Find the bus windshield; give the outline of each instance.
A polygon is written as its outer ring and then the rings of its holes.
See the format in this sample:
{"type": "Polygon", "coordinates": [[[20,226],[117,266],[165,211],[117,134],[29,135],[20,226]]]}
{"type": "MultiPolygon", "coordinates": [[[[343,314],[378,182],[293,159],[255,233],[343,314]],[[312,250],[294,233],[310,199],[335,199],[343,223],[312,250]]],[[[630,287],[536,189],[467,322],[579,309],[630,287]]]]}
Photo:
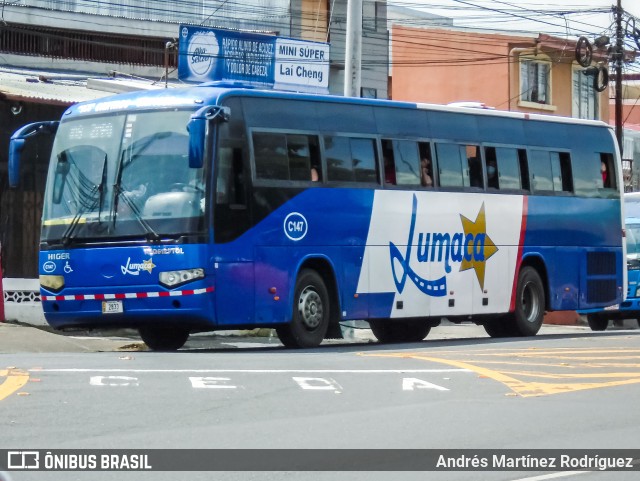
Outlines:
{"type": "Polygon", "coordinates": [[[640,218],[640,197],[635,194],[625,194],[624,198],[625,206],[625,213],[626,217],[640,218]]]}
{"type": "Polygon", "coordinates": [[[203,228],[205,193],[204,168],[194,169],[188,166],[188,133],[186,127],[192,111],[175,110],[163,112],[110,114],[100,117],[77,119],[61,123],[53,146],[44,201],[42,241],[68,243],[78,239],[145,237],[149,240],[201,232],[203,228]]]}
{"type": "Polygon", "coordinates": [[[628,258],[639,259],[640,255],[640,224],[636,223],[632,224],[626,223],[626,232],[627,254],[628,258]]]}

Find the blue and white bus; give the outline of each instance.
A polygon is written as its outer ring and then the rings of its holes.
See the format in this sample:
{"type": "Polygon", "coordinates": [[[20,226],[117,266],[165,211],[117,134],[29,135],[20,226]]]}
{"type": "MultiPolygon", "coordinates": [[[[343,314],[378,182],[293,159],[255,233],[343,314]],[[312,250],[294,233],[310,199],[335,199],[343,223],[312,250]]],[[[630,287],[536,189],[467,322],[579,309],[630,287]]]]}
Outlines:
{"type": "Polygon", "coordinates": [[[611,128],[601,122],[467,108],[265,91],[215,83],[191,87],[130,93],[71,106],[60,121],[31,124],[14,133],[10,148],[10,181],[17,183],[22,148],[32,139],[55,134],[44,201],[39,263],[42,305],[48,322],[55,328],[122,326],[138,328],[143,340],[154,350],[180,349],[191,332],[272,326],[286,347],[311,347],[340,334],[340,321],[367,320],[379,341],[420,341],[443,319],[481,323],[492,337],[536,335],[547,311],[602,307],[622,302],[626,288],[619,155],[611,128]],[[609,171],[607,180],[600,174],[603,166],[609,171]]]}
{"type": "Polygon", "coordinates": [[[603,309],[594,309],[580,312],[586,315],[588,324],[593,331],[603,331],[607,329],[610,321],[621,323],[626,319],[635,319],[640,328],[640,192],[624,193],[625,224],[628,286],[626,298],[621,304],[609,306],[603,309]]]}

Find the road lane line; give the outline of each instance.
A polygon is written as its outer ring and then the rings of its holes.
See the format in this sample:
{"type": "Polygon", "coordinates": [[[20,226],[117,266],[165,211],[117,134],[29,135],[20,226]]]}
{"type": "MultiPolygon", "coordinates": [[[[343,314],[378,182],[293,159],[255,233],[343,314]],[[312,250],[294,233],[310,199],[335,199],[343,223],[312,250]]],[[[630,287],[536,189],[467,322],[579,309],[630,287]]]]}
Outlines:
{"type": "Polygon", "coordinates": [[[96,368],[54,368],[50,369],[40,368],[29,370],[34,372],[89,373],[95,372],[104,373],[109,373],[113,372],[120,373],[253,373],[261,374],[316,373],[377,374],[432,373],[473,372],[472,370],[462,368],[454,369],[399,369],[387,370],[383,369],[375,370],[325,369],[112,369],[108,368],[104,369],[96,368]]]}
{"type": "Polygon", "coordinates": [[[630,382],[640,382],[640,373],[545,373],[534,371],[508,371],[502,370],[501,373],[514,376],[525,376],[552,379],[624,379],[630,382]]]}
{"type": "Polygon", "coordinates": [[[6,370],[0,370],[0,379],[4,377],[5,378],[4,382],[0,383],[0,401],[1,401],[20,389],[29,381],[29,374],[23,370],[17,369],[8,369],[6,370]]]}
{"type": "Polygon", "coordinates": [[[521,397],[543,396],[590,389],[631,385],[640,383],[640,374],[637,363],[624,361],[635,360],[638,356],[630,355],[640,351],[623,348],[601,349],[586,349],[547,349],[543,350],[529,349],[524,350],[502,349],[475,351],[458,351],[438,352],[442,357],[427,356],[419,352],[373,353],[364,355],[370,356],[418,359],[472,370],[481,376],[493,379],[504,384],[521,397]],[[545,358],[579,362],[540,363],[545,358]],[[619,361],[612,366],[602,360],[619,361]],[[617,369],[612,372],[604,371],[614,367],[617,369]],[[601,355],[590,357],[591,352],[601,355]],[[526,370],[534,366],[538,370],[526,370]],[[553,372],[553,368],[559,369],[559,372],[553,372]],[[570,351],[575,355],[567,355],[570,351]],[[588,361],[596,360],[594,364],[588,361]]]}

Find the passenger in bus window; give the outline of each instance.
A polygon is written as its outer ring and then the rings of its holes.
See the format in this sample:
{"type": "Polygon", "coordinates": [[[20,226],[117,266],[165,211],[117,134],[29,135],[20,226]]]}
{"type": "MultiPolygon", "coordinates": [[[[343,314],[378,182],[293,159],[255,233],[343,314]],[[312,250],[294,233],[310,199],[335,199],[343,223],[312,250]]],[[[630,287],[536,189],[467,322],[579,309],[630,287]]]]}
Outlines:
{"type": "Polygon", "coordinates": [[[385,154],[384,157],[384,165],[385,183],[395,185],[396,183],[396,179],[395,168],[394,163],[392,159],[389,155],[385,154]]]}
{"type": "Polygon", "coordinates": [[[480,163],[479,158],[474,156],[475,157],[468,157],[468,161],[470,182],[470,187],[483,187],[482,172],[482,167],[480,163]]]}
{"type": "Polygon", "coordinates": [[[433,187],[431,160],[427,157],[422,157],[421,160],[421,185],[427,187],[433,187]]]}
{"type": "Polygon", "coordinates": [[[603,187],[607,188],[610,187],[608,180],[608,173],[607,166],[606,162],[602,161],[601,162],[601,172],[603,184],[603,187]]]}
{"type": "Polygon", "coordinates": [[[313,165],[311,166],[310,175],[310,179],[312,182],[316,182],[320,180],[320,176],[319,173],[320,171],[317,165],[313,165]]]}

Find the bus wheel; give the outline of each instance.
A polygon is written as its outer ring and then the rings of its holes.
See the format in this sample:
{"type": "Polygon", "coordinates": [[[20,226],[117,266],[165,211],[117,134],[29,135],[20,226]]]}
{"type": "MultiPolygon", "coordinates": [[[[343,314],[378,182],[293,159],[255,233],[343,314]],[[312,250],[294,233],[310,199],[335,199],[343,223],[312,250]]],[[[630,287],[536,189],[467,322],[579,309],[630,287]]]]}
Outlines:
{"type": "Polygon", "coordinates": [[[503,317],[496,320],[488,321],[483,324],[484,329],[489,336],[493,338],[499,338],[510,337],[518,334],[513,332],[513,319],[508,317],[503,317]]]}
{"type": "Polygon", "coordinates": [[[328,328],[330,308],[328,291],[321,276],[315,270],[305,269],[299,275],[295,286],[293,314],[290,324],[276,327],[277,335],[282,343],[288,348],[304,348],[318,346],[324,338],[328,328]]]}
{"type": "Polygon", "coordinates": [[[542,281],[538,273],[533,267],[525,266],[519,273],[516,295],[516,301],[513,327],[514,335],[525,336],[531,336],[536,335],[543,323],[545,305],[545,295],[542,281]]]}
{"type": "Polygon", "coordinates": [[[142,327],[138,330],[142,339],[149,348],[155,351],[175,351],[182,347],[186,342],[189,336],[189,331],[185,329],[170,327],[162,327],[157,326],[153,327],[142,327]]]}
{"type": "Polygon", "coordinates": [[[592,331],[604,331],[607,329],[609,321],[607,318],[597,314],[587,314],[587,320],[588,324],[592,331]]]}
{"type": "Polygon", "coordinates": [[[423,320],[419,321],[383,319],[385,320],[369,320],[370,327],[374,335],[380,343],[401,342],[417,342],[421,341],[427,336],[431,329],[431,325],[423,320]]]}

